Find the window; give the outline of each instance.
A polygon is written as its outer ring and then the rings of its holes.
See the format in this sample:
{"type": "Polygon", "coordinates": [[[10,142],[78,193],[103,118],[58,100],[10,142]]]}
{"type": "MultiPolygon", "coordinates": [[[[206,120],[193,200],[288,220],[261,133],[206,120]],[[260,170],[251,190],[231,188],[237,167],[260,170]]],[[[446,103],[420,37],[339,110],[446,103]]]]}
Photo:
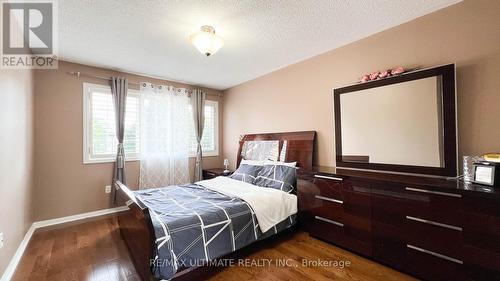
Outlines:
{"type": "MultiPolygon", "coordinates": [[[[111,90],[109,86],[84,83],[83,87],[84,95],[84,163],[91,163],[114,162],[116,157],[117,141],[115,130],[115,116],[111,90]]],[[[126,160],[138,160],[139,156],[139,126],[140,122],[139,117],[139,92],[134,90],[128,89],[125,117],[124,146],[126,160]]]]}
{"type": "MultiPolygon", "coordinates": [[[[218,101],[206,100],[205,103],[205,121],[202,139],[201,143],[202,147],[203,156],[218,156],[219,152],[218,151],[218,101]]],[[[194,127],[194,122],[190,131],[190,156],[194,157],[196,154],[197,146],[194,127]]],[[[191,116],[192,114],[192,108],[190,107],[191,116]]]]}
{"type": "MultiPolygon", "coordinates": [[[[83,144],[84,163],[96,163],[115,162],[116,154],[117,141],[115,131],[115,121],[114,108],[110,86],[83,83],[84,101],[84,146],[83,144]]],[[[139,160],[140,152],[140,121],[139,110],[140,106],[139,97],[139,90],[128,90],[125,117],[124,148],[127,161],[132,161],[139,160]]],[[[218,139],[218,101],[205,100],[205,121],[204,130],[202,138],[202,148],[204,156],[216,156],[219,154],[218,139]]],[[[190,136],[190,157],[196,156],[196,141],[194,127],[194,123],[191,123],[190,136]]]]}

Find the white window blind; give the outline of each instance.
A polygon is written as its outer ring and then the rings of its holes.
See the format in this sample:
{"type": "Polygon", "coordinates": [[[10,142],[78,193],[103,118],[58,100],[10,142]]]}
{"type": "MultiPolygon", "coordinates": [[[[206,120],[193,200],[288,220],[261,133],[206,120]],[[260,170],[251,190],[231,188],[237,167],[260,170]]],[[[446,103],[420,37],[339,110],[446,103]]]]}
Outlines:
{"type": "MultiPolygon", "coordinates": [[[[115,115],[113,102],[110,87],[98,85],[85,84],[84,88],[86,108],[84,108],[85,120],[84,127],[86,139],[85,140],[84,159],[86,163],[114,161],[117,147],[117,140],[115,132],[115,115]]],[[[138,158],[139,154],[139,97],[137,91],[129,90],[127,97],[125,117],[124,144],[125,153],[127,160],[134,160],[138,158]]]]}

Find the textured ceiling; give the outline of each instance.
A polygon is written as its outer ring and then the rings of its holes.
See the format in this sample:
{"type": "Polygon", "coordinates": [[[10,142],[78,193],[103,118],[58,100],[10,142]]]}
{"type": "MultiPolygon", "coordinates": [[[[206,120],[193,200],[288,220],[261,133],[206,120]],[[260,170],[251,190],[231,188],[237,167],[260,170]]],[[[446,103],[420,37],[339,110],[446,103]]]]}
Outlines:
{"type": "Polygon", "coordinates": [[[65,60],[178,81],[218,89],[225,89],[260,76],[299,61],[360,39],[458,2],[459,0],[341,0],[234,1],[203,1],[183,0],[173,1],[151,0],[147,1],[121,0],[59,0],[59,56],[65,60]],[[188,36],[198,31],[200,26],[206,24],[215,26],[216,33],[224,38],[225,46],[212,57],[206,58],[189,43],[188,36]]]}

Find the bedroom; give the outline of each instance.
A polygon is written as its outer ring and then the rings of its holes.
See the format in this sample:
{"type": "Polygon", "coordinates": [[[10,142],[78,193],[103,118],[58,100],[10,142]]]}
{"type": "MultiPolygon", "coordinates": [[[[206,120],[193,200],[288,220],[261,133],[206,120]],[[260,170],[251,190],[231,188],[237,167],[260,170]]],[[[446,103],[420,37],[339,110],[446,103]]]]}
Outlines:
{"type": "MultiPolygon", "coordinates": [[[[148,273],[153,250],[148,223],[149,208],[134,223],[128,220],[135,203],[124,208],[124,204],[140,188],[197,182],[200,176],[215,179],[227,169],[234,173],[243,158],[251,160],[252,143],[264,158],[281,162],[296,162],[296,181],[291,180],[292,192],[284,196],[293,201],[287,213],[294,213],[286,230],[238,249],[234,242],[216,259],[191,255],[196,266],[186,266],[189,260],[179,261],[176,280],[249,280],[414,280],[497,280],[500,272],[500,217],[498,189],[487,184],[463,185],[464,179],[446,180],[465,174],[463,156],[480,156],[500,152],[499,114],[500,40],[500,2],[492,0],[464,1],[296,1],[292,4],[281,1],[50,1],[52,14],[22,13],[25,6],[2,1],[2,68],[0,72],[1,95],[0,226],[0,271],[3,280],[142,280],[148,273]],[[338,133],[350,124],[390,124],[368,122],[385,116],[380,112],[356,123],[342,123],[349,118],[335,118],[345,103],[334,104],[336,94],[346,97],[421,77],[448,77],[441,86],[443,100],[452,96],[455,102],[442,102],[442,115],[453,110],[457,115],[431,124],[452,132],[434,137],[435,144],[402,151],[386,136],[379,138],[393,156],[419,156],[432,147],[440,150],[436,167],[427,169],[390,160],[381,166],[366,160],[350,160],[338,153],[354,142],[365,148],[378,141],[370,136],[346,142],[347,133],[338,133]],[[124,161],[116,162],[117,140],[114,95],[127,95],[124,125],[124,161]],[[403,213],[385,206],[398,206],[399,201],[383,200],[388,192],[415,196],[431,203],[403,213]],[[40,19],[50,18],[50,53],[37,53],[44,61],[21,60],[39,52],[46,39],[36,26],[48,23],[40,19]],[[197,160],[197,133],[193,115],[203,113],[202,161],[197,160]],[[315,223],[333,225],[325,231],[308,225],[318,217],[329,219],[315,223]],[[127,222],[147,227],[137,233],[127,233],[127,222]],[[357,229],[349,233],[348,214],[354,214],[357,229]],[[9,53],[6,42],[19,49],[28,49],[28,53],[9,53]],[[313,204],[324,204],[325,208],[305,209],[312,196],[313,204]],[[360,82],[364,75],[376,73],[375,81],[360,82]],[[419,238],[427,235],[444,246],[436,245],[419,238]],[[33,34],[43,42],[22,42],[33,34]],[[419,193],[406,187],[449,194],[419,193]],[[215,34],[199,30],[206,25],[213,26],[215,34]],[[23,37],[22,23],[32,32],[23,37]],[[212,40],[209,47],[197,35],[212,40]],[[123,163],[125,170],[117,169],[116,163],[123,163]],[[321,191],[321,181],[325,181],[326,191],[321,191]],[[125,185],[114,185],[116,177],[125,185]],[[112,88],[110,78],[118,78],[112,88]],[[208,267],[197,263],[212,262],[208,267]]],[[[266,220],[261,214],[247,215],[247,222],[227,227],[243,228],[251,219],[266,220]]],[[[170,279],[175,272],[161,273],[160,279],[170,279]]],[[[168,204],[172,216],[182,209],[168,204]]],[[[271,186],[262,173],[260,186],[271,186]]],[[[418,125],[427,124],[422,117],[412,119],[418,125]]],[[[208,197],[230,191],[212,190],[208,197]]],[[[166,268],[167,258],[155,268],[166,268]]],[[[237,180],[225,176],[217,181],[237,180]]],[[[368,102],[358,105],[368,111],[368,102]]],[[[277,193],[271,187],[262,192],[277,193]]],[[[286,207],[282,203],[267,207],[286,207]]]]}

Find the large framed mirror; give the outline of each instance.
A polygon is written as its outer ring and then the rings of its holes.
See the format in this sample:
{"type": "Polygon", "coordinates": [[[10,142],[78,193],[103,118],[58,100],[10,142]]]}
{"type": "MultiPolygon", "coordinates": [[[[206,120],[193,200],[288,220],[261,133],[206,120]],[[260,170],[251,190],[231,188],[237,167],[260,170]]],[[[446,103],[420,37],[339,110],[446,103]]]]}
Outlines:
{"type": "Polygon", "coordinates": [[[451,64],[434,68],[426,69],[380,80],[352,85],[334,90],[336,167],[352,168],[440,176],[457,176],[457,170],[455,65],[451,64]]]}

